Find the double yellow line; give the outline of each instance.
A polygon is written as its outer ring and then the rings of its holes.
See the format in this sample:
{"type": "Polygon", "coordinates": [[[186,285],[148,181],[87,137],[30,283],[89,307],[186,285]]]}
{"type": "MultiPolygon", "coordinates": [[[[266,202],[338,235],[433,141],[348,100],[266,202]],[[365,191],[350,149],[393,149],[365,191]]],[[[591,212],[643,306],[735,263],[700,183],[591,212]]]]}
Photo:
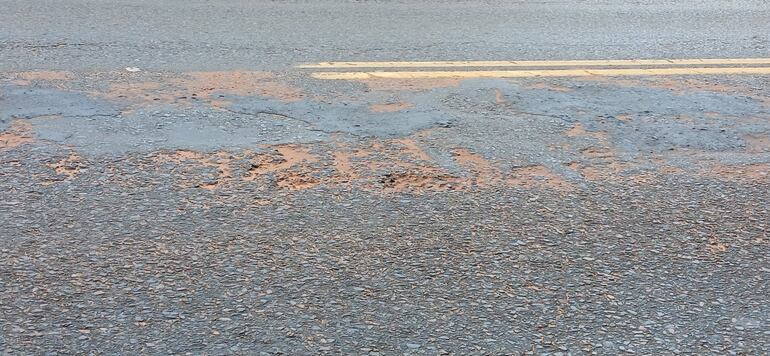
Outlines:
{"type": "Polygon", "coordinates": [[[630,76],[691,75],[770,75],[770,58],[733,58],[731,59],[650,59],[628,60],[565,60],[543,61],[432,61],[416,62],[412,61],[400,62],[324,62],[300,65],[296,68],[323,70],[311,74],[312,78],[334,80],[398,79],[475,78],[515,78],[540,77],[630,76]],[[496,68],[481,70],[477,68],[496,68]],[[444,70],[432,70],[439,67],[444,70]],[[517,68],[512,70],[504,68],[517,68]]]}

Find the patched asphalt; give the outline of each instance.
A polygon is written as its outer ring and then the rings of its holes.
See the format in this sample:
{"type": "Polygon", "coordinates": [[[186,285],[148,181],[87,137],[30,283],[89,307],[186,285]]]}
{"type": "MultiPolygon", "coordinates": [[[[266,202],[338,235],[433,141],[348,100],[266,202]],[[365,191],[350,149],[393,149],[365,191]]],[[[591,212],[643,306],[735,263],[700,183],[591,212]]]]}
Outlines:
{"type": "MultiPolygon", "coordinates": [[[[33,14],[49,20],[52,30],[12,28],[0,37],[0,92],[0,354],[26,354],[770,354],[770,239],[770,88],[767,75],[323,81],[294,66],[302,62],[345,59],[385,60],[424,59],[417,54],[450,59],[473,52],[479,59],[571,58],[620,57],[667,57],[766,56],[765,7],[759,2],[713,2],[684,17],[689,2],[654,1],[644,4],[489,3],[497,8],[468,3],[400,4],[397,17],[387,3],[269,3],[258,13],[245,2],[213,2],[208,5],[161,2],[114,6],[91,4],[90,31],[53,17],[52,7],[34,13],[27,3],[8,4],[1,30],[21,20],[8,14],[33,14]],[[638,41],[626,36],[607,46],[608,37],[582,25],[574,28],[572,45],[558,45],[569,25],[541,27],[539,36],[521,36],[504,29],[537,27],[534,23],[569,13],[568,24],[601,17],[605,28],[646,38],[638,41]],[[232,27],[248,18],[273,25],[260,46],[247,41],[257,35],[232,27]],[[488,30],[439,33],[453,16],[491,25],[488,30]],[[305,12],[349,22],[287,24],[282,21],[305,12]],[[96,18],[138,22],[136,32],[119,33],[96,18]],[[696,31],[717,23],[735,25],[719,33],[696,31]],[[218,31],[207,13],[232,19],[218,31]],[[403,37],[425,18],[424,36],[403,37]],[[198,23],[205,33],[173,32],[198,23]],[[391,40],[373,40],[376,33],[392,33],[391,40]],[[161,23],[158,32],[144,33],[145,27],[161,23]],[[341,34],[347,27],[361,27],[360,33],[341,34]],[[153,9],[178,9],[174,16],[153,9]],[[334,34],[325,47],[315,45],[334,34]]],[[[59,9],[64,15],[84,12],[76,1],[59,9]]]]}
{"type": "Polygon", "coordinates": [[[330,353],[738,353],[761,354],[768,351],[768,175],[770,122],[763,78],[646,78],[642,80],[472,80],[455,83],[395,83],[389,88],[350,83],[297,86],[297,81],[276,74],[216,73],[223,85],[195,85],[194,75],[136,75],[139,80],[102,85],[90,79],[121,74],[74,74],[66,81],[53,74],[9,74],[3,87],[2,246],[2,345],[6,353],[330,353]]]}

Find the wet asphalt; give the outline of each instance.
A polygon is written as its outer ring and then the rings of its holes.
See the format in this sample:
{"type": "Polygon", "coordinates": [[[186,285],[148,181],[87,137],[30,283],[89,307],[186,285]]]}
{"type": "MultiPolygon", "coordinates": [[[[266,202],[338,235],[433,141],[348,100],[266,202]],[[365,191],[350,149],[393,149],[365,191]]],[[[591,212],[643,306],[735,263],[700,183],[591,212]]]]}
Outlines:
{"type": "Polygon", "coordinates": [[[768,75],[331,81],[318,80],[295,64],[326,60],[668,58],[767,57],[768,7],[762,2],[405,2],[85,2],[0,2],[0,107],[0,354],[555,354],[770,354],[770,239],[770,85],[768,75]]]}

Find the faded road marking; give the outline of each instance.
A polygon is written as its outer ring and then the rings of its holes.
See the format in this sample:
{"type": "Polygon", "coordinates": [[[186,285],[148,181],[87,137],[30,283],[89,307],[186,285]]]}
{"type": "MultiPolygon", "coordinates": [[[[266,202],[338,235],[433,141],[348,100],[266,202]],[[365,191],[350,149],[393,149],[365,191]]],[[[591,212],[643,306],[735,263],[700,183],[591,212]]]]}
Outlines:
{"type": "Polygon", "coordinates": [[[580,77],[603,76],[655,76],[678,75],[770,75],[770,67],[683,67],[685,68],[623,69],[574,69],[540,70],[485,71],[382,71],[360,72],[315,72],[311,74],[312,78],[327,80],[355,80],[378,79],[426,79],[449,78],[517,78],[540,77],[580,77]]]}
{"type": "Polygon", "coordinates": [[[441,61],[365,62],[323,62],[312,64],[297,65],[297,68],[312,69],[357,68],[438,68],[461,67],[565,67],[569,66],[576,67],[628,66],[660,66],[683,65],[757,65],[770,64],[770,58],[731,58],[727,59],[655,59],[609,60],[557,60],[535,61],[441,61]]]}

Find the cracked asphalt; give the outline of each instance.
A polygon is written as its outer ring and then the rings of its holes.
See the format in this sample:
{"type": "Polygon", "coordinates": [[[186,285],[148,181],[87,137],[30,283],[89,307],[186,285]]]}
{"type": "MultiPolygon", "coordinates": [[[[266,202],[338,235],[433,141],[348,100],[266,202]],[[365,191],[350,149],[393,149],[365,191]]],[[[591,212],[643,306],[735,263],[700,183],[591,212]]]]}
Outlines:
{"type": "Polygon", "coordinates": [[[762,1],[408,2],[116,1],[0,2],[0,354],[357,354],[560,355],[673,354],[770,354],[770,83],[768,74],[706,75],[321,80],[296,65],[321,61],[544,60],[650,58],[767,58],[770,8],[762,1]]]}

